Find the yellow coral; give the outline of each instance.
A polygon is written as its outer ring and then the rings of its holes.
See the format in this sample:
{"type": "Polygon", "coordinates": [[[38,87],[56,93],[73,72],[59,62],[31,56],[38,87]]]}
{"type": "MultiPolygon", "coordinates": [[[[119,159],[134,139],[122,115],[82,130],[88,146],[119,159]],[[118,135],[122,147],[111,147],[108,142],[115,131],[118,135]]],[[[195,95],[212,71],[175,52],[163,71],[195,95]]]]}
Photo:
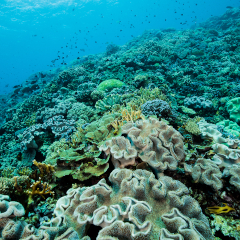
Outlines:
{"type": "Polygon", "coordinates": [[[231,207],[228,206],[227,203],[223,203],[224,205],[224,207],[215,206],[206,208],[208,209],[210,213],[219,214],[224,213],[228,213],[230,211],[235,211],[235,209],[231,207]]]}
{"type": "Polygon", "coordinates": [[[81,143],[84,141],[85,136],[84,131],[81,127],[82,126],[78,126],[77,129],[77,131],[72,135],[70,144],[69,145],[74,148],[77,148],[80,144],[81,143]]]}
{"type": "Polygon", "coordinates": [[[25,123],[27,127],[28,126],[29,127],[35,124],[36,122],[36,112],[35,112],[30,116],[31,117],[27,119],[25,123]]]}
{"type": "Polygon", "coordinates": [[[13,175],[14,169],[12,168],[6,168],[2,170],[1,173],[2,177],[7,178],[11,178],[13,175]]]}
{"type": "Polygon", "coordinates": [[[110,124],[114,127],[115,131],[114,129],[114,134],[118,134],[119,129],[122,125],[123,127],[123,121],[119,120],[116,120],[110,124]]]}
{"type": "Polygon", "coordinates": [[[55,192],[51,191],[51,187],[46,182],[42,184],[41,183],[40,179],[39,181],[34,182],[31,187],[32,187],[32,191],[28,190],[25,192],[29,195],[28,204],[29,204],[33,201],[32,197],[35,195],[39,195],[45,199],[45,195],[51,194],[49,195],[54,195],[54,193],[55,192]],[[37,187],[41,184],[42,186],[42,190],[39,190],[41,189],[37,187]]]}
{"type": "Polygon", "coordinates": [[[48,164],[41,163],[36,161],[37,160],[33,160],[33,164],[39,168],[40,172],[40,177],[43,178],[44,176],[45,175],[46,175],[52,172],[55,172],[54,167],[52,165],[48,164]]]}
{"type": "Polygon", "coordinates": [[[143,114],[142,116],[141,110],[136,111],[135,109],[134,111],[132,107],[129,113],[128,109],[123,109],[121,112],[122,116],[122,120],[125,121],[129,122],[130,121],[132,122],[137,120],[138,119],[142,119],[144,120],[145,118],[143,114]]]}
{"type": "Polygon", "coordinates": [[[127,104],[127,105],[132,106],[136,105],[136,108],[140,109],[140,106],[146,102],[149,101],[156,99],[160,99],[169,103],[169,105],[171,104],[167,98],[168,97],[164,94],[163,94],[161,89],[157,88],[152,89],[140,88],[140,96],[134,96],[136,97],[127,104]]]}
{"type": "Polygon", "coordinates": [[[27,175],[27,176],[31,175],[32,171],[29,167],[22,167],[17,170],[17,174],[21,175],[19,176],[27,175]]]}

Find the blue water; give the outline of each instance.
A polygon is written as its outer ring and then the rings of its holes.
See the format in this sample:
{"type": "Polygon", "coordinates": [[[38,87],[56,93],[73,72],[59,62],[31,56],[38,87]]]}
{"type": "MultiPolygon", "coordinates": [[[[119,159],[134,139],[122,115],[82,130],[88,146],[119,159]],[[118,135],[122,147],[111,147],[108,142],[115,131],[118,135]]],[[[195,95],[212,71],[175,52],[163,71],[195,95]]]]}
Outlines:
{"type": "Polygon", "coordinates": [[[77,58],[85,55],[99,53],[105,51],[107,45],[111,43],[122,45],[134,37],[142,34],[145,29],[157,29],[168,28],[185,29],[197,24],[208,19],[209,17],[223,14],[226,10],[226,6],[240,7],[240,0],[169,0],[102,0],[104,1],[87,0],[0,0],[0,34],[1,38],[0,51],[0,95],[12,91],[14,85],[19,84],[25,80],[33,73],[45,70],[52,70],[55,68],[64,66],[77,58]]]}

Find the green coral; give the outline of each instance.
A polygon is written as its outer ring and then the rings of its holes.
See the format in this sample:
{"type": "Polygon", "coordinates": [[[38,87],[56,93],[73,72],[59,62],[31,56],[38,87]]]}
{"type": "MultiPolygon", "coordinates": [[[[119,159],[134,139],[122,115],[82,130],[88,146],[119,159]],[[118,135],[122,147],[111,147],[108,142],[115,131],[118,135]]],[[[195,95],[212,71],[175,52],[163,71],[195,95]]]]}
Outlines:
{"type": "Polygon", "coordinates": [[[93,148],[89,149],[85,148],[84,144],[83,144],[77,148],[70,148],[63,151],[60,151],[58,155],[56,154],[54,159],[52,158],[48,158],[47,161],[53,162],[57,165],[55,169],[56,169],[55,173],[54,173],[56,177],[60,178],[67,175],[72,175],[73,178],[82,181],[86,180],[94,176],[100,176],[108,170],[109,166],[108,162],[109,158],[103,159],[100,158],[101,152],[93,148]]]}
{"type": "Polygon", "coordinates": [[[224,236],[227,236],[232,237],[236,239],[240,239],[240,230],[239,232],[240,226],[240,220],[233,219],[232,217],[226,216],[224,217],[219,215],[211,214],[214,220],[211,220],[210,223],[213,228],[212,230],[214,235],[217,231],[221,231],[224,236]]]}
{"type": "Polygon", "coordinates": [[[108,138],[110,138],[116,136],[116,135],[114,132],[115,129],[114,128],[111,123],[112,123],[122,114],[118,113],[113,113],[115,114],[109,114],[104,116],[100,119],[97,121],[95,121],[90,124],[86,127],[86,131],[87,131],[86,135],[85,135],[89,142],[100,145],[100,144],[108,138]]]}
{"type": "Polygon", "coordinates": [[[124,84],[125,86],[125,83],[119,80],[115,79],[109,79],[107,80],[106,80],[99,84],[97,88],[98,91],[110,91],[114,89],[115,88],[119,88],[123,86],[124,84]]]}
{"type": "Polygon", "coordinates": [[[198,125],[194,119],[189,119],[186,124],[185,127],[186,131],[192,134],[197,136],[201,134],[201,132],[198,126],[198,125]]]}
{"type": "Polygon", "coordinates": [[[111,109],[112,107],[113,109],[113,106],[117,104],[121,104],[122,102],[122,96],[120,95],[110,95],[101,100],[98,100],[95,105],[96,109],[101,110],[99,111],[105,112],[111,109]]]}
{"type": "Polygon", "coordinates": [[[230,120],[224,120],[222,121],[217,123],[216,125],[221,126],[223,127],[225,131],[237,137],[239,137],[240,133],[240,127],[237,123],[230,120]]]}
{"type": "Polygon", "coordinates": [[[1,176],[5,178],[12,178],[14,175],[14,168],[8,167],[9,168],[4,168],[1,172],[1,176]]]}
{"type": "Polygon", "coordinates": [[[236,97],[238,98],[234,98],[228,101],[226,105],[227,107],[227,111],[228,111],[230,115],[230,119],[235,122],[238,123],[240,123],[240,97],[236,97]]]}
{"type": "Polygon", "coordinates": [[[192,109],[184,106],[178,106],[181,108],[182,112],[190,115],[195,115],[196,113],[197,112],[192,109]]]}
{"type": "Polygon", "coordinates": [[[84,129],[79,127],[76,132],[72,135],[71,140],[68,142],[64,139],[54,142],[48,149],[46,158],[45,163],[50,164],[56,166],[55,176],[59,178],[68,175],[72,175],[73,178],[82,181],[86,180],[94,176],[100,176],[108,170],[109,166],[108,162],[109,158],[104,159],[100,156],[102,152],[98,150],[97,145],[100,144],[107,139],[111,137],[116,136],[116,130],[112,124],[121,114],[119,112],[114,114],[110,114],[103,116],[99,121],[95,121],[90,124],[84,129]]]}

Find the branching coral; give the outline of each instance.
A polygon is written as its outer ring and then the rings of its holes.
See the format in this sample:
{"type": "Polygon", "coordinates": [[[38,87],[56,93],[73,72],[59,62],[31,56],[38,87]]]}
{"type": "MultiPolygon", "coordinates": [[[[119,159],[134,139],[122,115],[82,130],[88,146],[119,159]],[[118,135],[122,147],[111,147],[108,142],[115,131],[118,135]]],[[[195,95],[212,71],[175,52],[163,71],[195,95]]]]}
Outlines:
{"type": "Polygon", "coordinates": [[[31,190],[32,191],[28,190],[26,192],[29,197],[28,200],[28,204],[30,204],[33,200],[33,198],[31,198],[35,195],[38,195],[45,199],[45,195],[48,195],[49,194],[54,196],[54,192],[52,190],[51,192],[51,187],[45,182],[46,183],[42,183],[40,180],[35,182],[31,185],[31,190]],[[40,185],[42,189],[41,191],[40,189],[40,185]]]}
{"type": "Polygon", "coordinates": [[[51,166],[53,165],[38,162],[35,160],[33,160],[33,164],[40,170],[40,178],[42,178],[48,175],[48,177],[48,179],[50,174],[51,176],[51,173],[55,172],[54,166],[51,166]]]}
{"type": "Polygon", "coordinates": [[[224,207],[215,206],[206,208],[210,211],[210,213],[218,214],[227,213],[231,211],[235,211],[235,209],[227,205],[227,203],[223,203],[224,207]]]}

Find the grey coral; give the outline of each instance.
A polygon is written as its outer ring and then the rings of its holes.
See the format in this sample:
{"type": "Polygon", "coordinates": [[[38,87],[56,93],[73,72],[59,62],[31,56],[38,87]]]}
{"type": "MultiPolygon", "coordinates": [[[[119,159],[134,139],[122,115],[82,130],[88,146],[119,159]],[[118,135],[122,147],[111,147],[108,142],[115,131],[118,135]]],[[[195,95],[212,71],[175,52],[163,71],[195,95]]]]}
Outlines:
{"type": "Polygon", "coordinates": [[[240,192],[240,165],[238,164],[239,165],[234,165],[230,168],[229,173],[231,175],[230,182],[229,180],[230,184],[231,184],[236,187],[239,192],[240,192]]]}
{"type": "Polygon", "coordinates": [[[194,109],[211,110],[213,106],[212,101],[208,100],[207,101],[204,97],[192,96],[193,97],[188,97],[184,99],[184,105],[190,108],[194,109]]]}
{"type": "Polygon", "coordinates": [[[222,188],[223,186],[221,179],[222,178],[222,174],[219,168],[214,162],[209,159],[199,158],[196,162],[191,172],[193,180],[196,182],[198,182],[211,186],[213,189],[218,190],[222,188]]]}
{"type": "Polygon", "coordinates": [[[171,109],[168,103],[165,101],[158,99],[154,99],[156,100],[148,101],[141,106],[142,113],[146,116],[157,115],[159,117],[168,117],[171,113],[171,109]]]}

